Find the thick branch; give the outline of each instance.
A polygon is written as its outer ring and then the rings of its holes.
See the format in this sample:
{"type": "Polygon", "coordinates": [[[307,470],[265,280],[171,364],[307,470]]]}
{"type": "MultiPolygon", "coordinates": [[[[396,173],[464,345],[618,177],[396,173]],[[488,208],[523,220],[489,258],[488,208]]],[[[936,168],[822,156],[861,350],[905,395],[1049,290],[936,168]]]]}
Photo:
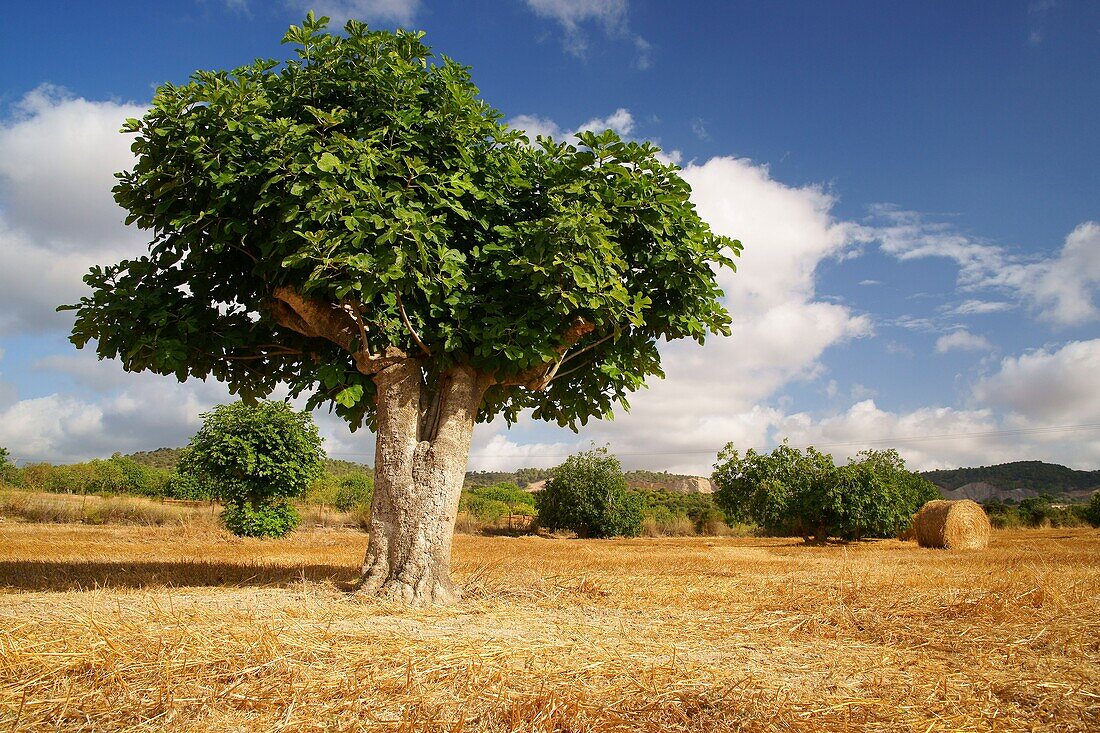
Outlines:
{"type": "Polygon", "coordinates": [[[559,358],[551,362],[546,362],[526,370],[512,377],[498,380],[497,384],[526,386],[530,390],[539,391],[545,389],[566,358],[566,354],[571,347],[594,330],[595,326],[585,318],[577,316],[563,335],[562,342],[556,349],[559,358]]]}
{"type": "Polygon", "coordinates": [[[365,375],[374,374],[407,358],[404,351],[390,345],[380,354],[372,354],[367,347],[364,330],[358,320],[340,305],[317,299],[305,297],[290,287],[282,286],[273,291],[274,298],[270,303],[269,309],[274,320],[282,326],[310,338],[323,338],[338,345],[353,356],[358,370],[365,375]]]}

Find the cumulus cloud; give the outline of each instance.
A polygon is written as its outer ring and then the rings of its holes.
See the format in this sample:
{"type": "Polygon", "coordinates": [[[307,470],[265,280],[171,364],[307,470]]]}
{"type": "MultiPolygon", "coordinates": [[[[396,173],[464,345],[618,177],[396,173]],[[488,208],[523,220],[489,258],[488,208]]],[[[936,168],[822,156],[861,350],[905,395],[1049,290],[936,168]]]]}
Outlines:
{"type": "Polygon", "coordinates": [[[1100,223],[1089,221],[1081,223],[1066,238],[1060,252],[1054,257],[1029,260],[1002,247],[982,241],[961,232],[948,223],[929,221],[922,214],[887,205],[873,207],[873,223],[862,229],[862,237],[878,241],[882,250],[902,261],[933,257],[945,258],[954,261],[959,268],[958,283],[963,291],[993,289],[1013,295],[1030,307],[1040,319],[1056,326],[1080,325],[1100,318],[1100,312],[1094,302],[1100,289],[1100,223]]]}
{"type": "Polygon", "coordinates": [[[975,398],[981,403],[1009,411],[1015,422],[1060,425],[1095,423],[1100,415],[1100,391],[1096,377],[1100,374],[1100,338],[1087,341],[1072,341],[1054,350],[1042,349],[1003,359],[997,372],[979,381],[974,388],[975,398]]]}
{"type": "Polygon", "coordinates": [[[293,1],[293,5],[299,8],[302,13],[313,10],[317,16],[329,16],[335,24],[343,25],[349,18],[367,22],[392,22],[401,25],[408,25],[412,24],[421,8],[421,0],[312,0],[308,2],[293,1]]]}
{"type": "Polygon", "coordinates": [[[994,346],[983,336],[973,334],[964,329],[953,331],[938,338],[935,345],[936,353],[943,354],[954,350],[969,351],[990,351],[994,346]]]}
{"type": "Polygon", "coordinates": [[[628,19],[628,0],[526,0],[527,5],[536,15],[555,21],[560,24],[564,32],[563,44],[568,53],[581,58],[585,57],[589,49],[589,41],[584,29],[585,24],[593,23],[602,27],[605,34],[610,38],[627,40],[633,45],[635,53],[635,65],[644,70],[651,65],[651,44],[642,37],[630,31],[628,19]]]}
{"type": "Polygon", "coordinates": [[[766,445],[783,412],[764,404],[791,381],[813,379],[822,372],[820,359],[828,348],[871,333],[870,319],[842,305],[825,301],[815,294],[815,272],[821,261],[840,256],[852,243],[851,228],[831,215],[835,199],[818,186],[790,187],[772,178],[767,167],[739,158],[714,158],[702,164],[688,164],[682,174],[692,187],[692,200],[715,231],[740,239],[747,244],[736,274],[724,269],[719,276],[734,323],[732,337],[711,339],[706,346],[677,342],[661,348],[667,377],[632,397],[632,411],[584,432],[598,443],[609,441],[622,453],[625,464],[708,472],[717,445],[731,439],[750,445],[766,445]]]}
{"type": "Polygon", "coordinates": [[[0,124],[0,333],[65,327],[69,320],[53,312],[58,303],[71,302],[83,292],[81,278],[88,267],[143,250],[145,235],[122,226],[124,214],[112,199],[113,174],[133,164],[129,138],[118,132],[125,118],[143,115],[145,109],[139,105],[90,101],[70,95],[56,87],[42,86],[26,95],[15,107],[12,115],[0,124]]]}
{"type": "Polygon", "coordinates": [[[624,137],[630,134],[634,128],[634,117],[627,108],[619,108],[606,118],[592,118],[578,127],[578,131],[585,131],[602,132],[609,129],[624,137]]]}
{"type": "Polygon", "coordinates": [[[114,451],[129,452],[164,446],[183,446],[201,424],[200,415],[214,404],[231,400],[223,385],[216,383],[190,383],[183,385],[155,374],[127,375],[125,389],[100,393],[83,391],[78,394],[54,393],[40,397],[17,400],[0,411],[0,444],[9,447],[15,457],[23,461],[70,462],[111,455],[114,451]]]}
{"type": "MultiPolygon", "coordinates": [[[[631,112],[625,108],[619,108],[606,117],[595,117],[570,130],[564,128],[552,119],[535,115],[519,115],[511,118],[506,122],[512,128],[524,131],[530,141],[534,141],[540,136],[553,138],[559,141],[583,131],[602,132],[609,129],[624,137],[628,137],[635,127],[635,121],[631,112]]],[[[679,151],[673,151],[668,155],[679,157],[679,151]]]]}

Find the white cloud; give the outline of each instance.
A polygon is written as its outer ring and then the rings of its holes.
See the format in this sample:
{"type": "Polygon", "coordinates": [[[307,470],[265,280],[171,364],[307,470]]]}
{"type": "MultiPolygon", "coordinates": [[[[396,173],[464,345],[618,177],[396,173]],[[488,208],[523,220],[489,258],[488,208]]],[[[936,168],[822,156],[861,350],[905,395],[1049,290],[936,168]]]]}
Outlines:
{"type": "Polygon", "coordinates": [[[973,351],[991,351],[994,346],[983,336],[973,334],[964,329],[953,331],[938,338],[935,345],[936,353],[945,354],[952,350],[973,351]]]}
{"type": "MultiPolygon", "coordinates": [[[[550,137],[559,141],[583,131],[601,132],[610,129],[623,137],[628,137],[635,127],[635,121],[631,112],[625,108],[619,108],[605,118],[595,117],[581,124],[570,132],[551,119],[535,115],[519,115],[507,120],[508,126],[525,132],[529,140],[533,142],[539,136],[550,137]]],[[[672,151],[668,156],[675,156],[677,162],[680,156],[679,151],[672,151]]]]}
{"type": "Polygon", "coordinates": [[[706,122],[701,118],[694,118],[691,122],[691,129],[696,138],[702,141],[709,141],[711,137],[707,129],[706,122]]]}
{"type": "Polygon", "coordinates": [[[1079,224],[1067,237],[1058,256],[1035,260],[1028,260],[1002,247],[983,242],[962,233],[948,223],[928,221],[918,213],[883,204],[872,209],[876,223],[863,228],[861,235],[878,241],[883,251],[902,261],[931,257],[942,257],[954,261],[959,268],[958,283],[963,291],[994,289],[1014,295],[1029,305],[1040,319],[1058,326],[1080,325],[1100,318],[1100,313],[1094,301],[1100,289],[1100,223],[1089,221],[1079,224]]]}
{"type": "Polygon", "coordinates": [[[567,135],[573,134],[565,131],[553,120],[535,115],[518,115],[508,120],[507,125],[512,128],[524,131],[532,143],[540,136],[561,140],[567,135]]]}
{"type": "Polygon", "coordinates": [[[627,0],[526,0],[527,5],[536,15],[559,22],[564,31],[564,47],[571,54],[581,58],[585,57],[589,48],[588,39],[582,27],[589,22],[601,25],[606,35],[611,38],[627,39],[633,44],[636,55],[635,65],[642,70],[651,66],[651,44],[640,36],[631,32],[629,28],[627,0]]]}
{"type": "Polygon", "coordinates": [[[421,2],[417,0],[314,0],[307,2],[301,2],[296,0],[292,3],[304,13],[312,9],[317,16],[329,16],[335,25],[343,25],[349,18],[367,22],[392,22],[402,25],[411,25],[420,10],[421,2]]]}
{"type": "Polygon", "coordinates": [[[602,132],[609,129],[624,137],[629,135],[634,130],[634,121],[633,116],[627,108],[619,108],[606,118],[593,118],[579,126],[577,131],[583,131],[602,132]]]}
{"type": "Polygon", "coordinates": [[[1057,325],[1072,325],[1096,320],[1100,314],[1094,301],[1100,289],[1100,223],[1090,221],[1080,224],[1067,237],[1059,257],[1029,266],[1024,266],[1021,278],[1029,296],[1039,309],[1041,317],[1057,325]]]}
{"type": "Polygon", "coordinates": [[[1009,411],[1015,420],[1028,424],[1065,425],[1096,422],[1100,417],[1100,338],[1087,341],[1072,341],[1055,350],[1042,349],[1003,359],[998,372],[979,381],[974,388],[975,398],[981,403],[1009,411]]]}
{"type": "Polygon", "coordinates": [[[987,301],[975,299],[969,299],[956,306],[946,308],[944,312],[959,316],[988,314],[1012,310],[1015,306],[1010,303],[1002,301],[987,301]]]}
{"type": "Polygon", "coordinates": [[[127,389],[106,393],[54,394],[16,401],[0,411],[0,444],[8,447],[14,456],[22,461],[71,462],[109,456],[115,451],[128,452],[164,446],[184,446],[201,423],[200,414],[215,404],[232,400],[223,385],[216,383],[189,383],[183,386],[171,379],[149,374],[127,375],[127,389]]]}
{"type": "Polygon", "coordinates": [[[91,246],[101,248],[128,239],[122,226],[124,213],[113,201],[114,173],[130,166],[134,160],[130,148],[132,137],[119,132],[125,118],[144,115],[145,108],[137,105],[90,101],[68,95],[64,90],[44,85],[27,94],[16,106],[10,119],[0,124],[0,200],[3,204],[3,216],[9,228],[33,233],[39,246],[60,253],[77,253],[91,246]]]}
{"type": "Polygon", "coordinates": [[[67,327],[70,318],[54,313],[56,305],[73,301],[83,293],[82,276],[92,264],[105,263],[144,250],[146,235],[122,225],[124,213],[112,200],[113,173],[133,164],[129,137],[118,132],[126,117],[142,116],[144,108],[131,104],[95,102],[71,96],[56,87],[42,86],[26,95],[16,106],[13,116],[0,124],[0,333],[67,327]]]}

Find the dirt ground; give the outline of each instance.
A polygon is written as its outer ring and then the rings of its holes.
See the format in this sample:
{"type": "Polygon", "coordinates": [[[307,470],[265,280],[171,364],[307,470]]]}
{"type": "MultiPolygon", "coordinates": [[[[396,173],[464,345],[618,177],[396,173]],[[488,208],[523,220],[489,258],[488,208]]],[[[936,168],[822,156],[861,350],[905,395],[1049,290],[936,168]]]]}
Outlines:
{"type": "Polygon", "coordinates": [[[697,731],[712,730],[841,731],[1100,730],[1100,530],[997,531],[988,551],[925,551],[910,543],[886,540],[812,548],[786,539],[651,539],[599,541],[457,536],[454,573],[466,592],[462,604],[444,609],[412,610],[347,594],[341,585],[355,576],[365,548],[365,535],[351,530],[313,530],[279,541],[239,540],[212,529],[24,524],[0,522],[0,730],[94,730],[697,731]]]}

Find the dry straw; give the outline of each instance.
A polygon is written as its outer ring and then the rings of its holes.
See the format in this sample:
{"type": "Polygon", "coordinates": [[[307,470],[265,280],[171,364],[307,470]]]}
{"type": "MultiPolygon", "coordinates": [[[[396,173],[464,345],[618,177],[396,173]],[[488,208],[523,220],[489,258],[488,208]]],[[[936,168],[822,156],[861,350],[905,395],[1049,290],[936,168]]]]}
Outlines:
{"type": "Polygon", "coordinates": [[[991,526],[989,520],[981,506],[970,500],[933,500],[926,503],[915,516],[913,522],[913,533],[920,546],[924,547],[954,549],[982,549],[988,547],[991,531],[991,526]]]}

